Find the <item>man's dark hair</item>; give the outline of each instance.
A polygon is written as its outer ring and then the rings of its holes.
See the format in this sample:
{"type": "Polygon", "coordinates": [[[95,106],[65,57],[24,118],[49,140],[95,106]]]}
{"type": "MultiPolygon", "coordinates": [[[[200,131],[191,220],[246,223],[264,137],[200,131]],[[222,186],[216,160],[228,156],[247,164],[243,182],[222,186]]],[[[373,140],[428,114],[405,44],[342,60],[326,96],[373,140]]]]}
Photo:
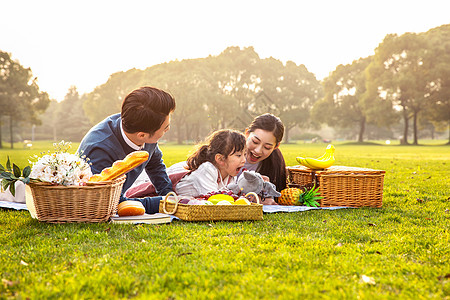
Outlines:
{"type": "Polygon", "coordinates": [[[166,118],[170,113],[174,111],[176,106],[174,98],[168,93],[153,87],[141,87],[141,88],[134,90],[125,97],[122,103],[121,115],[123,130],[129,133],[144,132],[153,135],[156,131],[160,129],[166,118]]]}

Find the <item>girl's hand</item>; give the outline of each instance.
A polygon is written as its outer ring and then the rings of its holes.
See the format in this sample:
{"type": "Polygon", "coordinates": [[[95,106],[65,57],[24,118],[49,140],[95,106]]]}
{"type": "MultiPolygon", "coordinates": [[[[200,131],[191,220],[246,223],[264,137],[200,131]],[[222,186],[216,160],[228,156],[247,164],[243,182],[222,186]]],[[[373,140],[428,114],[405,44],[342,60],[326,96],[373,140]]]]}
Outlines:
{"type": "Polygon", "coordinates": [[[270,180],[268,176],[262,175],[261,175],[264,181],[269,182],[270,182],[270,180]]]}

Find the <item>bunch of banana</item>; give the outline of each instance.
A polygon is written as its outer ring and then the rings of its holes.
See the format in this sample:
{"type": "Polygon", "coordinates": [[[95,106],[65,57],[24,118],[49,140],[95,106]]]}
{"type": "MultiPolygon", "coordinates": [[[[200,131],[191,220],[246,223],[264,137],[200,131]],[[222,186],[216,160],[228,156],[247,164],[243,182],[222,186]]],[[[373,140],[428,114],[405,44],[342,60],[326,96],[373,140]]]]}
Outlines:
{"type": "Polygon", "coordinates": [[[301,164],[311,169],[317,170],[318,169],[324,169],[329,167],[332,166],[335,161],[334,155],[335,149],[335,147],[331,144],[329,144],[326,149],[324,154],[321,156],[317,158],[309,158],[297,157],[296,160],[301,164]]]}

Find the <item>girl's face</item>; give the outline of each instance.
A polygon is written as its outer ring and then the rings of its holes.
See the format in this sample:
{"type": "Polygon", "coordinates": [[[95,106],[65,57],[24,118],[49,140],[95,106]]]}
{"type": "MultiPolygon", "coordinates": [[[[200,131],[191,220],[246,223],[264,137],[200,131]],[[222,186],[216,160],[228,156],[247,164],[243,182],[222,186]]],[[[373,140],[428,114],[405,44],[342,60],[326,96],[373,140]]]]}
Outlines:
{"type": "Polygon", "coordinates": [[[238,151],[240,152],[236,152],[229,156],[218,164],[219,165],[219,169],[221,173],[222,178],[224,178],[228,176],[237,176],[237,175],[242,167],[244,166],[245,160],[244,152],[242,151],[238,151]]]}
{"type": "Polygon", "coordinates": [[[246,132],[246,136],[247,138],[246,143],[247,149],[245,155],[247,162],[251,164],[255,164],[267,158],[278,146],[276,142],[276,139],[272,132],[266,131],[261,129],[257,129],[252,132],[246,132]]]}

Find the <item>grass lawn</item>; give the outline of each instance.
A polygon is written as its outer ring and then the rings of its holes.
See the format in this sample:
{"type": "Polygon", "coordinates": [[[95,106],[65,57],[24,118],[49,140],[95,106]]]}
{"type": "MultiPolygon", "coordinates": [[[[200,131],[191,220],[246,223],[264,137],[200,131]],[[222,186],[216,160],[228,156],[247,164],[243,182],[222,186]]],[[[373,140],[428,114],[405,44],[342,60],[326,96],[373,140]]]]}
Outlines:
{"type": "MultiPolygon", "coordinates": [[[[264,214],[264,221],[224,222],[199,222],[195,223],[176,221],[168,225],[62,224],[47,224],[31,219],[28,212],[0,209],[0,299],[119,298],[156,299],[242,299],[273,298],[290,299],[333,298],[394,299],[450,299],[450,147],[435,145],[407,146],[389,145],[357,145],[334,143],[336,147],[336,165],[366,167],[386,170],[382,209],[368,208],[314,211],[294,213],[264,214]]],[[[0,163],[5,164],[7,155],[22,168],[30,155],[51,149],[51,143],[40,142],[34,144],[32,149],[23,149],[20,143],[13,149],[0,149],[0,163]]],[[[281,146],[288,165],[296,165],[295,156],[320,156],[327,144],[289,144],[281,146]]],[[[161,145],[167,166],[185,159],[192,146],[161,145]]]]}

